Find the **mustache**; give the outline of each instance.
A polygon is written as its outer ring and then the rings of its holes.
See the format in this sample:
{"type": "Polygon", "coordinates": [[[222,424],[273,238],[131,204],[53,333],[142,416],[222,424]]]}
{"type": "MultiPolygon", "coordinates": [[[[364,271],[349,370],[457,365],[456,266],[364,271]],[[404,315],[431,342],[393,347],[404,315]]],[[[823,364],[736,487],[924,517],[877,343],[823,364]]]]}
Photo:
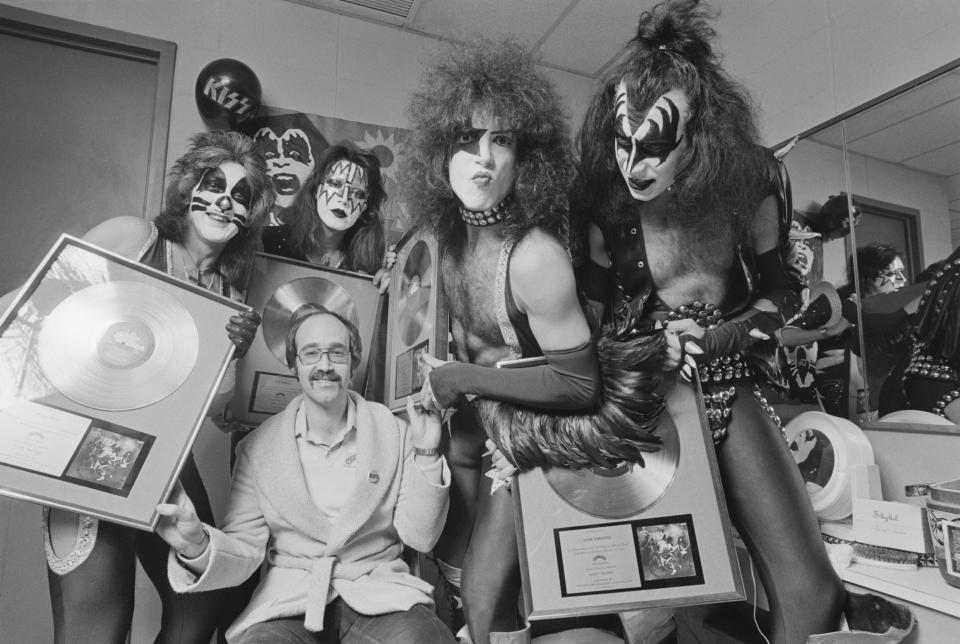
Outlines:
{"type": "Polygon", "coordinates": [[[324,380],[326,381],[337,382],[341,380],[341,378],[336,372],[331,370],[327,371],[315,370],[310,376],[310,381],[324,380]]]}

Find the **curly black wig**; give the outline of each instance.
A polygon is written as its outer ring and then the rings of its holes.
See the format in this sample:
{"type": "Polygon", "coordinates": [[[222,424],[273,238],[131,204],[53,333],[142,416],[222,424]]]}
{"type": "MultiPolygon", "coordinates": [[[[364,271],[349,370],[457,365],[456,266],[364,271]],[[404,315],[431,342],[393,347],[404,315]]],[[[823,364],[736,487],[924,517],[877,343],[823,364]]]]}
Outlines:
{"type": "Polygon", "coordinates": [[[516,240],[535,225],[543,228],[566,244],[568,236],[568,207],[566,193],[572,174],[572,164],[567,127],[561,102],[551,84],[537,68],[529,51],[513,40],[496,41],[477,39],[470,42],[454,44],[436,54],[424,73],[420,89],[414,94],[408,109],[413,132],[408,142],[400,181],[413,216],[414,227],[432,230],[438,237],[441,247],[457,256],[462,249],[466,237],[465,226],[459,215],[459,202],[449,182],[448,167],[452,148],[457,136],[470,127],[472,116],[478,111],[500,119],[516,133],[518,174],[514,193],[517,205],[505,224],[507,237],[516,240]]]}
{"type": "MultiPolygon", "coordinates": [[[[856,253],[857,271],[859,275],[859,281],[860,293],[862,297],[876,294],[874,288],[873,283],[897,258],[901,257],[899,250],[892,245],[878,242],[872,242],[864,246],[858,247],[856,253]]],[[[853,285],[854,279],[853,254],[848,259],[846,268],[848,284],[853,285]]]]}
{"type": "Polygon", "coordinates": [[[267,174],[264,162],[250,138],[238,132],[228,131],[212,131],[197,134],[191,138],[191,147],[172,166],[169,173],[164,207],[154,222],[161,236],[177,243],[183,242],[189,223],[187,217],[192,192],[207,171],[229,161],[243,165],[250,190],[252,200],[248,210],[248,225],[229,241],[219,257],[218,270],[226,281],[238,288],[245,288],[246,279],[256,252],[261,249],[261,231],[274,202],[271,180],[267,174]]]}
{"type": "Polygon", "coordinates": [[[601,224],[615,220],[636,203],[629,195],[614,155],[615,97],[617,85],[624,80],[630,103],[642,113],[650,108],[660,96],[672,89],[682,90],[690,101],[686,133],[690,146],[680,164],[673,188],[671,205],[680,225],[700,228],[731,221],[740,240],[749,234],[750,220],[765,192],[768,172],[764,149],[758,144],[759,138],[752,101],[744,88],[726,74],[710,42],[716,34],[709,22],[715,15],[696,0],[677,0],[660,3],[640,16],[637,34],[627,45],[625,58],[602,77],[602,85],[588,108],[577,141],[579,156],[578,178],[572,196],[575,221],[580,229],[590,220],[601,224]]]}
{"type": "Polygon", "coordinates": [[[325,150],[317,159],[315,167],[299,192],[285,219],[285,223],[289,226],[291,243],[298,252],[306,255],[321,250],[319,240],[323,233],[316,205],[316,195],[329,171],[338,160],[350,161],[366,171],[368,196],[365,209],[359,219],[347,232],[343,239],[344,269],[372,274],[381,268],[385,253],[385,237],[380,209],[386,198],[378,157],[370,151],[360,149],[348,141],[341,141],[325,150]]]}

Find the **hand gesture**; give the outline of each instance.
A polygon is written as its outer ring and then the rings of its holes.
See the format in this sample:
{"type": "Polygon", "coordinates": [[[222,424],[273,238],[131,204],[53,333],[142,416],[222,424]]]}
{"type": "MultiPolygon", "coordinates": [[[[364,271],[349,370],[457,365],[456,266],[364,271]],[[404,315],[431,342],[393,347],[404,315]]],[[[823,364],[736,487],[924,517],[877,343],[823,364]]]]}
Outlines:
{"type": "Polygon", "coordinates": [[[441,417],[439,412],[425,409],[418,410],[411,395],[407,401],[407,410],[410,423],[411,440],[415,448],[422,449],[433,449],[439,446],[441,431],[441,417]]]}
{"type": "Polygon", "coordinates": [[[689,382],[692,378],[694,373],[697,369],[696,361],[694,356],[702,354],[703,350],[691,338],[701,338],[704,333],[704,329],[691,319],[670,321],[666,326],[667,356],[664,366],[665,370],[671,370],[680,368],[682,377],[689,382]]]}
{"type": "Polygon", "coordinates": [[[421,391],[421,404],[424,409],[428,411],[442,411],[442,408],[434,396],[430,379],[430,375],[433,369],[447,363],[446,361],[436,358],[426,353],[420,354],[420,371],[424,382],[421,391]]]}
{"type": "Polygon", "coordinates": [[[260,315],[254,310],[244,310],[231,317],[226,327],[227,332],[230,339],[236,347],[235,356],[240,359],[245,355],[254,339],[261,321],[260,315]]]}
{"type": "Polygon", "coordinates": [[[382,268],[375,273],[373,281],[374,286],[377,286],[381,295],[388,291],[391,281],[391,271],[397,260],[396,244],[390,246],[385,257],[382,268]]]}
{"type": "Polygon", "coordinates": [[[202,554],[206,549],[209,539],[196,513],[194,506],[185,492],[182,486],[179,482],[170,503],[157,504],[157,512],[161,515],[155,529],[156,533],[170,545],[174,550],[187,559],[194,559],[202,554]]]}

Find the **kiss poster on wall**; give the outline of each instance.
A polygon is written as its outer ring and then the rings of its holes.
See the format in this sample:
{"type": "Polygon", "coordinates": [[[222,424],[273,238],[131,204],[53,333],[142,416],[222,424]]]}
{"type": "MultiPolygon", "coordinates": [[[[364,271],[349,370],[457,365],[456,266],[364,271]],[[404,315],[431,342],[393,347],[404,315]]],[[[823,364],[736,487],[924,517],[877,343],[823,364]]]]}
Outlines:
{"type": "Polygon", "coordinates": [[[291,208],[297,194],[314,167],[318,156],[329,146],[341,141],[348,141],[361,148],[369,150],[379,158],[387,199],[381,211],[388,243],[395,243],[407,228],[407,217],[404,206],[400,202],[398,176],[399,158],[409,131],[405,129],[358,122],[264,106],[258,116],[239,125],[238,129],[254,139],[267,162],[267,170],[272,179],[276,195],[276,205],[271,216],[271,224],[278,224],[283,218],[284,210],[291,208]]]}

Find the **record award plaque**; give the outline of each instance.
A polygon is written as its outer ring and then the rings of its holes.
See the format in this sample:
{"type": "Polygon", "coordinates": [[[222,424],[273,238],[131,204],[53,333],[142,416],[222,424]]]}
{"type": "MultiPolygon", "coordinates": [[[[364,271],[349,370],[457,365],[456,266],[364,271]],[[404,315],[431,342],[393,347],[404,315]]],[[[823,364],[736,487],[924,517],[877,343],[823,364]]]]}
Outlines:
{"type": "Polygon", "coordinates": [[[247,291],[247,303],[255,308],[262,316],[261,326],[246,355],[238,362],[237,387],[231,407],[233,417],[243,423],[254,426],[284,409],[293,398],[301,393],[301,386],[286,363],[285,342],[291,316],[306,304],[319,304],[351,321],[359,330],[363,349],[360,364],[354,366],[351,388],[361,393],[365,392],[371,353],[377,350],[374,341],[380,316],[381,298],[371,275],[320,267],[310,263],[260,252],[255,260],[247,291]]]}
{"type": "Polygon", "coordinates": [[[150,531],[158,519],[154,508],[169,496],[234,353],[224,328],[231,317],[245,306],[64,234],[59,239],[0,320],[0,494],[83,513],[150,531]]]}
{"type": "Polygon", "coordinates": [[[397,249],[397,259],[391,279],[388,321],[389,325],[384,403],[393,411],[404,410],[407,399],[421,390],[424,380],[419,357],[425,353],[445,360],[448,354],[448,324],[445,304],[439,283],[440,271],[438,250],[435,238],[424,231],[406,238],[397,249]]]}
{"type": "Polygon", "coordinates": [[[530,620],[622,611],[655,606],[674,606],[739,600],[744,597],[724,498],[721,491],[715,453],[699,396],[689,384],[669,381],[663,387],[666,406],[654,431],[664,440],[660,451],[644,456],[644,465],[622,463],[618,468],[569,470],[558,468],[530,470],[514,478],[514,497],[525,602],[530,620]]]}

